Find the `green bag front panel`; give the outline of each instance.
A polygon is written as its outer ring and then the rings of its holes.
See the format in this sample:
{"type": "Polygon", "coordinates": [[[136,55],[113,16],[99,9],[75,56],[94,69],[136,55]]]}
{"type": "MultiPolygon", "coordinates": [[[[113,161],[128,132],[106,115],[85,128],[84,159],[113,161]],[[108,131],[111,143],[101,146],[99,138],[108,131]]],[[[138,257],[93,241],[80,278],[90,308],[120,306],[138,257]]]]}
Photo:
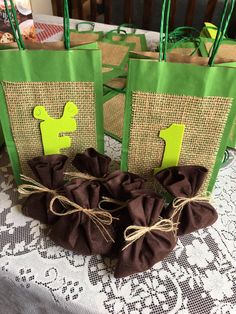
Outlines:
{"type": "MultiPolygon", "coordinates": [[[[236,79],[234,70],[216,67],[206,67],[189,64],[183,64],[160,62],[152,60],[146,60],[130,59],[123,136],[121,168],[144,176],[150,179],[153,175],[153,169],[163,166],[166,149],[171,150],[179,139],[174,136],[167,144],[160,136],[160,132],[169,128],[174,124],[185,126],[180,156],[177,165],[203,165],[210,171],[205,183],[204,190],[212,190],[221,164],[230,130],[236,111],[236,91],[234,87],[236,79]]],[[[174,155],[169,163],[173,163],[174,155]]]]}
{"type": "Polygon", "coordinates": [[[102,153],[104,149],[104,138],[102,104],[101,54],[99,50],[71,50],[69,51],[14,51],[10,52],[4,51],[0,52],[1,67],[0,72],[0,79],[2,83],[0,87],[0,103],[1,119],[4,135],[16,180],[19,184],[19,174],[32,175],[31,171],[27,163],[29,159],[40,155],[54,153],[63,153],[73,158],[75,154],[89,147],[93,147],[102,153]]]}
{"type": "Polygon", "coordinates": [[[3,145],[4,141],[4,137],[1,124],[0,122],[0,147],[3,145]]]}

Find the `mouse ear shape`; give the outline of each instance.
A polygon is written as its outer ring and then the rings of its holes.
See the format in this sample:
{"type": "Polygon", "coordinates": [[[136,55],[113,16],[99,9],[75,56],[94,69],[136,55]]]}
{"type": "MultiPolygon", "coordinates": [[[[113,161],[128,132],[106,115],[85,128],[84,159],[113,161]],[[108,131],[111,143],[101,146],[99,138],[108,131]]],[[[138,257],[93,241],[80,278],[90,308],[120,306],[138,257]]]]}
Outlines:
{"type": "Polygon", "coordinates": [[[63,117],[73,117],[77,114],[78,114],[79,111],[77,106],[72,102],[67,102],[64,108],[63,117]]]}
{"type": "Polygon", "coordinates": [[[44,106],[37,106],[34,108],[33,115],[35,119],[36,117],[36,119],[45,121],[49,119],[50,119],[50,117],[47,112],[44,106]]]}

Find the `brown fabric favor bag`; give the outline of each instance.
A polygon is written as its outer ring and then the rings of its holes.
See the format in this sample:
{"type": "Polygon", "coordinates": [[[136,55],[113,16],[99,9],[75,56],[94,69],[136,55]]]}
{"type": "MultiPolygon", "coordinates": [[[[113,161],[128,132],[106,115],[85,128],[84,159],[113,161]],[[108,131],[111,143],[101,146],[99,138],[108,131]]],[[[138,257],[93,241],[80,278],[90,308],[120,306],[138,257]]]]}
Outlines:
{"type": "Polygon", "coordinates": [[[166,210],[163,214],[166,218],[172,218],[175,223],[179,223],[178,228],[177,235],[184,235],[212,225],[217,219],[218,216],[216,211],[209,202],[210,201],[206,198],[197,195],[203,184],[208,172],[206,168],[199,166],[180,166],[178,167],[172,167],[161,171],[155,176],[157,180],[175,199],[166,210]]]}
{"type": "MultiPolygon", "coordinates": [[[[100,184],[95,181],[81,181],[81,179],[74,179],[65,186],[65,194],[68,199],[82,207],[85,211],[73,209],[60,218],[52,227],[49,234],[52,240],[57,244],[67,249],[69,249],[84,255],[94,255],[99,254],[104,255],[108,255],[113,245],[113,241],[106,235],[109,234],[114,240],[114,231],[112,225],[105,226],[107,233],[96,220],[91,219],[91,215],[96,213],[100,199],[100,184]]],[[[67,210],[71,210],[70,209],[67,205],[67,210]]],[[[95,216],[99,218],[99,215],[95,216]]]]}
{"type": "Polygon", "coordinates": [[[126,201],[130,199],[131,197],[131,191],[143,188],[145,181],[146,180],[137,175],[129,172],[123,172],[119,170],[117,170],[108,175],[103,185],[106,190],[106,196],[108,196],[114,199],[121,201],[126,201]]]}
{"type": "Polygon", "coordinates": [[[98,153],[95,149],[91,148],[89,148],[83,153],[79,153],[77,154],[72,162],[73,166],[78,170],[83,173],[84,173],[88,174],[97,178],[101,178],[105,177],[108,173],[111,160],[109,157],[103,154],[98,153]]]}
{"type": "Polygon", "coordinates": [[[144,195],[142,195],[130,201],[128,205],[129,214],[132,220],[132,226],[126,229],[125,235],[127,239],[131,234],[130,241],[128,240],[123,249],[120,253],[115,271],[115,277],[120,278],[132,275],[133,274],[145,271],[149,269],[158,262],[164,259],[173,249],[176,243],[176,239],[173,231],[174,226],[170,220],[161,220],[160,216],[164,203],[164,199],[157,197],[156,198],[144,195]],[[127,236],[127,233],[132,230],[135,231],[127,236]],[[137,237],[133,239],[133,235],[137,237]]]}
{"type": "MultiPolygon", "coordinates": [[[[28,195],[29,195],[22,207],[22,211],[24,215],[34,218],[45,224],[52,224],[59,218],[52,214],[49,210],[49,206],[51,199],[58,193],[63,193],[64,177],[64,172],[66,164],[68,157],[63,155],[59,155],[54,155],[42,156],[31,159],[28,163],[34,174],[39,181],[45,188],[50,190],[47,192],[42,192],[35,190],[29,190],[28,195]]],[[[59,212],[63,210],[63,208],[59,202],[54,202],[54,210],[59,212]]],[[[25,185],[19,186],[19,191],[21,191],[21,186],[23,189],[25,185]]]]}

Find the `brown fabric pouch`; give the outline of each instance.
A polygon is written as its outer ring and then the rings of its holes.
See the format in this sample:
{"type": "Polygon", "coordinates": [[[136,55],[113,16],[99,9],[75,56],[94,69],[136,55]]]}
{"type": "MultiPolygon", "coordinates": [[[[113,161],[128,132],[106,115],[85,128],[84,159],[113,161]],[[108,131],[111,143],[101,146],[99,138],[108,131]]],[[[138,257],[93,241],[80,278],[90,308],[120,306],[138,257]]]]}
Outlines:
{"type": "MultiPolygon", "coordinates": [[[[39,182],[47,188],[51,190],[56,190],[59,194],[63,193],[64,177],[64,171],[68,157],[64,155],[55,154],[55,155],[42,156],[34,158],[28,162],[28,163],[39,182]]],[[[47,192],[43,192],[30,195],[23,204],[22,211],[24,215],[31,217],[38,220],[42,223],[47,224],[53,224],[58,218],[53,215],[49,210],[49,205],[52,198],[53,194],[47,192]]],[[[54,210],[58,212],[62,211],[64,209],[57,200],[54,204],[54,210]]]]}
{"type": "MultiPolygon", "coordinates": [[[[89,216],[82,212],[77,212],[60,218],[52,227],[49,234],[50,238],[57,244],[65,248],[79,253],[85,255],[94,255],[99,254],[104,255],[108,255],[113,245],[113,241],[106,241],[99,229],[97,225],[93,222],[89,216]]],[[[95,181],[81,181],[81,179],[74,179],[65,186],[65,194],[67,198],[84,208],[97,210],[100,199],[100,191],[101,187],[99,183],[95,181]]],[[[106,229],[113,238],[115,237],[114,231],[112,226],[107,226],[106,229]]]]}
{"type": "MultiPolygon", "coordinates": [[[[193,197],[197,195],[206,177],[208,171],[205,167],[199,166],[180,166],[176,167],[172,167],[165,169],[160,172],[155,176],[157,180],[170,194],[176,198],[179,197],[189,198],[193,197]]],[[[177,235],[181,235],[188,234],[211,225],[217,220],[218,216],[216,211],[209,202],[196,202],[192,201],[192,202],[187,203],[179,213],[173,217],[174,222],[177,222],[179,219],[179,223],[177,235]]],[[[163,215],[167,218],[169,218],[173,215],[174,211],[173,204],[170,204],[163,215]]]]}
{"type": "MultiPolygon", "coordinates": [[[[122,278],[137,273],[145,271],[149,269],[158,262],[164,259],[173,249],[175,247],[176,241],[173,231],[169,232],[157,231],[153,230],[144,234],[144,235],[120,252],[115,271],[115,278],[122,278]]],[[[153,197],[145,195],[142,195],[130,201],[128,205],[128,210],[132,221],[132,225],[139,226],[152,226],[158,221],[165,201],[160,197],[153,197]]]]}
{"type": "Polygon", "coordinates": [[[86,173],[97,178],[102,178],[107,175],[108,171],[109,171],[109,167],[111,160],[108,156],[98,153],[95,149],[91,148],[90,148],[85,151],[85,152],[81,154],[81,153],[77,154],[72,162],[72,164],[75,168],[81,172],[86,173]]]}
{"type": "Polygon", "coordinates": [[[146,180],[137,175],[132,173],[127,172],[123,172],[119,170],[117,170],[108,175],[103,185],[106,191],[107,196],[120,201],[126,201],[130,199],[131,197],[131,193],[134,189],[135,190],[143,188],[145,181],[146,180]]]}

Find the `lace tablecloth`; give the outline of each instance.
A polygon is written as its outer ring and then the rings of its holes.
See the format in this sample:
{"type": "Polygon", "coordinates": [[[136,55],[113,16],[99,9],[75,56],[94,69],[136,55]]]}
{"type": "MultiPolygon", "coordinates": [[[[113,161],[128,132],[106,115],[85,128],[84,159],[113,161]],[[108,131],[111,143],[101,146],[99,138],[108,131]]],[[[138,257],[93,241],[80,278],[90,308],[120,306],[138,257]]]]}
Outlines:
{"type": "MultiPolygon", "coordinates": [[[[215,190],[215,205],[219,214],[219,219],[213,226],[180,239],[174,251],[164,261],[159,263],[149,271],[123,279],[115,279],[112,273],[116,261],[103,259],[99,256],[85,257],[66,250],[53,244],[47,236],[47,228],[36,221],[22,215],[21,210],[22,199],[18,195],[14,182],[8,157],[4,148],[0,154],[0,232],[1,236],[0,247],[0,314],[19,314],[94,313],[110,313],[115,314],[128,313],[133,314],[166,313],[191,314],[236,313],[236,165],[236,151],[231,151],[229,160],[220,173],[215,190]]],[[[115,159],[119,159],[120,144],[106,137],[106,145],[107,153],[115,159]]]]}
{"type": "MultiPolygon", "coordinates": [[[[7,152],[3,149],[0,153],[0,285],[0,314],[64,314],[69,313],[124,314],[174,313],[183,314],[236,314],[236,179],[236,151],[231,151],[229,160],[220,173],[215,190],[215,206],[219,214],[219,219],[212,227],[181,238],[172,254],[162,262],[149,271],[123,279],[115,279],[112,274],[115,262],[108,259],[103,259],[99,256],[85,257],[66,250],[53,244],[47,237],[47,229],[37,221],[24,217],[21,213],[22,200],[16,191],[7,152]]],[[[120,159],[120,143],[106,137],[106,151],[115,161],[120,159]]],[[[147,37],[149,48],[155,48],[158,38],[158,33],[142,31],[147,37]]],[[[40,23],[61,24],[62,18],[39,16],[35,19],[40,23]]],[[[96,24],[95,30],[108,30],[114,27],[101,24],[96,24]]],[[[60,32],[47,40],[55,40],[62,36],[60,32]]],[[[74,26],[79,21],[71,21],[74,26]]]]}

